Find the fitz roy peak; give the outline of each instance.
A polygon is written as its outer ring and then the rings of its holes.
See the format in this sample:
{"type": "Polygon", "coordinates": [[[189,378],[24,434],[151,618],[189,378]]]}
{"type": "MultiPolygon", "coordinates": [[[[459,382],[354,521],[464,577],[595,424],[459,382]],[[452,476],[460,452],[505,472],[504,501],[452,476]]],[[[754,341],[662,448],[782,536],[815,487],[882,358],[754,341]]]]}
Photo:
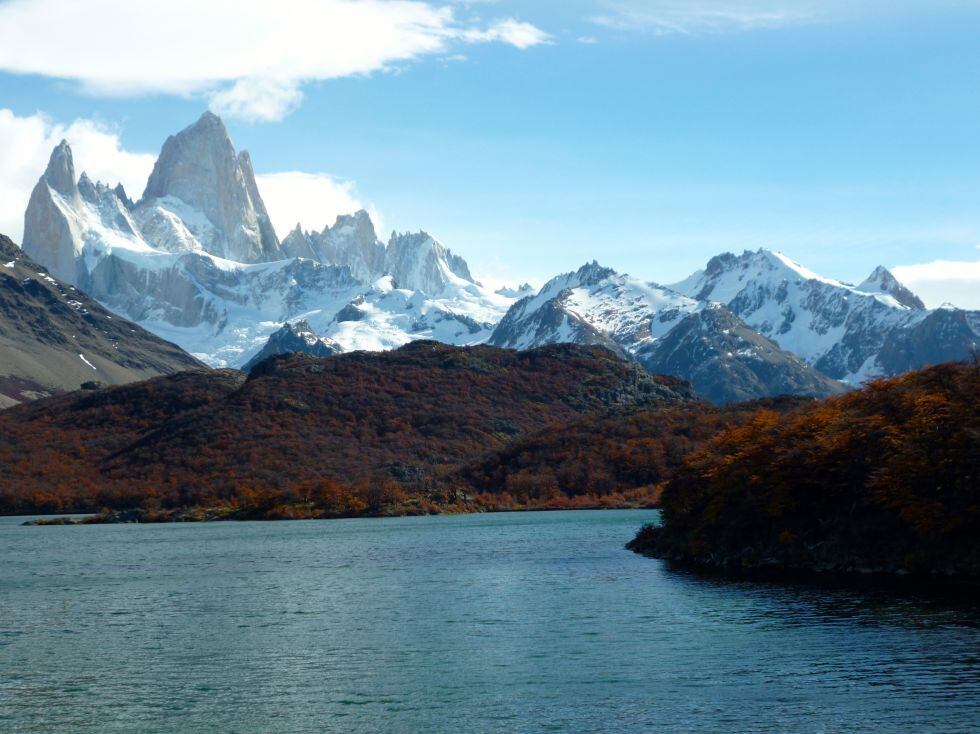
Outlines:
{"type": "Polygon", "coordinates": [[[245,263],[266,262],[280,259],[280,244],[259,192],[248,152],[243,150],[237,155],[223,122],[213,113],[207,112],[194,124],[166,140],[149,178],[139,207],[157,218],[161,227],[171,224],[178,230],[181,223],[187,226],[204,251],[225,259],[245,263]],[[181,218],[185,206],[204,217],[181,218]]]}
{"type": "Polygon", "coordinates": [[[980,314],[949,307],[932,310],[882,267],[856,286],[820,276],[772,250],[719,255],[685,281],[666,286],[618,273],[594,262],[550,280],[539,292],[526,285],[490,291],[474,278],[466,262],[427,232],[396,233],[382,242],[367,211],[345,214],[318,233],[297,225],[280,243],[261,195],[247,151],[237,152],[220,118],[207,112],[194,124],[166,140],[140,200],[134,203],[124,190],[77,175],[68,142],[59,143],[33,191],[25,215],[24,252],[68,284],[213,367],[253,365],[262,356],[293,350],[318,352],[391,349],[422,338],[463,346],[484,343],[523,350],[558,341],[601,345],[652,370],[686,376],[704,396],[719,402],[783,393],[827,395],[871,377],[893,375],[930,364],[965,358],[980,339],[980,314]]]}
{"type": "Polygon", "coordinates": [[[460,345],[484,342],[513,299],[489,291],[473,279],[465,262],[428,233],[393,234],[387,245],[379,240],[367,212],[344,215],[321,233],[304,233],[300,225],[280,244],[259,191],[247,152],[237,153],[221,120],[208,112],[193,125],[166,140],[140,201],[134,204],[121,188],[91,182],[84,173],[77,182],[70,148],[65,141],[54,150],[48,167],[35,188],[25,216],[24,250],[64,280],[85,290],[111,309],[178,344],[211,366],[240,366],[260,349],[281,324],[302,318],[342,349],[390,349],[423,337],[460,345]]]}

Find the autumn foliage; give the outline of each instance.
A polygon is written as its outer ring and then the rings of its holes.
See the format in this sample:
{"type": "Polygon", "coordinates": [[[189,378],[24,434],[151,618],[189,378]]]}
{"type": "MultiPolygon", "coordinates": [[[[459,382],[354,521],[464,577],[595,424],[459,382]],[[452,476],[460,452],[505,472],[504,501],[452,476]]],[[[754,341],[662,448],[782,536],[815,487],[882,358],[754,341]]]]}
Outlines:
{"type": "Polygon", "coordinates": [[[482,507],[571,506],[620,506],[640,501],[619,491],[637,487],[594,483],[588,497],[557,492],[544,496],[511,482],[502,487],[475,485],[456,475],[459,468],[526,435],[602,411],[663,408],[692,400],[689,386],[678,379],[654,377],[601,348],[560,345],[524,352],[485,347],[457,348],[425,341],[388,353],[355,353],[326,358],[299,355],[271,358],[248,377],[234,371],[186,373],[125,386],[46,399],[0,413],[0,511],[7,513],[59,512],[140,507],[164,517],[176,508],[215,508],[237,517],[309,517],[425,512],[482,507]]]}
{"type": "Polygon", "coordinates": [[[781,414],[764,409],[742,424],[728,428],[693,452],[679,468],[662,495],[664,528],[644,530],[634,543],[636,550],[728,569],[773,569],[916,574],[980,577],[980,368],[975,364],[947,364],[868,384],[864,389],[781,414]]]}

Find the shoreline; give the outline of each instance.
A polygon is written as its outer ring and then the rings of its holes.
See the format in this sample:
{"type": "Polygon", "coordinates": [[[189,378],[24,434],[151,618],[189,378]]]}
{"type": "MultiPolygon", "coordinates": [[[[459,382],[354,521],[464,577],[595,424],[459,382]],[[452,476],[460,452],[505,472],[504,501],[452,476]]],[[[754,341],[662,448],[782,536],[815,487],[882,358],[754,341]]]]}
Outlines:
{"type": "Polygon", "coordinates": [[[120,524],[160,524],[234,522],[281,522],[320,520],[374,519],[385,518],[451,516],[487,514],[508,514],[537,512],[643,510],[658,510],[660,506],[652,506],[648,504],[630,504],[614,505],[595,504],[575,507],[559,506],[457,509],[434,512],[384,512],[339,514],[312,516],[275,516],[238,513],[200,513],[181,514],[180,510],[162,513],[143,511],[147,514],[136,515],[133,510],[114,511],[108,516],[98,513],[66,513],[46,515],[0,515],[0,517],[28,517],[32,518],[17,525],[33,527],[120,524]]]}
{"type": "Polygon", "coordinates": [[[891,571],[856,566],[852,568],[820,568],[789,566],[777,563],[748,565],[734,561],[707,561],[661,551],[640,539],[641,528],[637,536],[625,544],[624,548],[646,558],[663,561],[669,570],[688,574],[703,580],[714,580],[734,583],[741,581],[868,590],[908,593],[920,593],[933,597],[946,597],[960,599],[980,607],[980,577],[934,573],[914,573],[903,570],[891,571]]]}

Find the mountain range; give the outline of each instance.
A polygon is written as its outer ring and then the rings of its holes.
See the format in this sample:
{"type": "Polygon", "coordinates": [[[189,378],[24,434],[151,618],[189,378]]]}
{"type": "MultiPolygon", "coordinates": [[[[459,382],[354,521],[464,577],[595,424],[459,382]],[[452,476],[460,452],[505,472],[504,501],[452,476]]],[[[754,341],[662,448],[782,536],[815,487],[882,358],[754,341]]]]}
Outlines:
{"type": "Polygon", "coordinates": [[[454,345],[488,344],[522,350],[560,342],[602,346],[649,369],[684,376],[708,400],[726,402],[782,393],[827,396],[872,377],[893,375],[928,364],[964,358],[979,340],[980,314],[948,306],[931,310],[882,267],[857,286],[823,277],[771,250],[719,255],[685,281],[664,286],[591,263],[551,280],[537,291],[527,286],[491,291],[474,278],[466,262],[428,232],[396,233],[382,242],[367,212],[344,215],[318,233],[298,225],[280,242],[261,196],[247,151],[237,152],[220,118],[206,112],[197,122],[166,140],[141,197],[134,202],[124,190],[76,174],[69,144],[58,145],[31,196],[25,216],[24,252],[66,285],[83,291],[114,313],[177,345],[211,367],[254,367],[264,356],[294,350],[315,353],[388,350],[422,338],[454,345]]]}

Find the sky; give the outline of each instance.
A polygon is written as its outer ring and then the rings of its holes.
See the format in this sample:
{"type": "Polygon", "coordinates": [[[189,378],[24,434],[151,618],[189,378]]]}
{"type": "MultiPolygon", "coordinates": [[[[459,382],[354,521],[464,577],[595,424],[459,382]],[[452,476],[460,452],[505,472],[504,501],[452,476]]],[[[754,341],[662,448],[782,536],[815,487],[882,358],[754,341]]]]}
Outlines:
{"type": "Polygon", "coordinates": [[[367,207],[382,232],[426,229],[468,260],[473,272],[490,284],[541,282],[592,260],[661,284],[679,281],[721,252],[773,248],[825,275],[857,283],[882,263],[931,304],[980,305],[980,0],[569,0],[438,2],[370,0],[224,1],[0,0],[0,231],[19,239],[27,199],[54,145],[65,136],[73,146],[77,168],[109,182],[121,181],[136,199],[163,141],[210,109],[223,116],[237,147],[249,149],[274,225],[283,234],[297,223],[320,230],[340,213],[367,207]]]}

